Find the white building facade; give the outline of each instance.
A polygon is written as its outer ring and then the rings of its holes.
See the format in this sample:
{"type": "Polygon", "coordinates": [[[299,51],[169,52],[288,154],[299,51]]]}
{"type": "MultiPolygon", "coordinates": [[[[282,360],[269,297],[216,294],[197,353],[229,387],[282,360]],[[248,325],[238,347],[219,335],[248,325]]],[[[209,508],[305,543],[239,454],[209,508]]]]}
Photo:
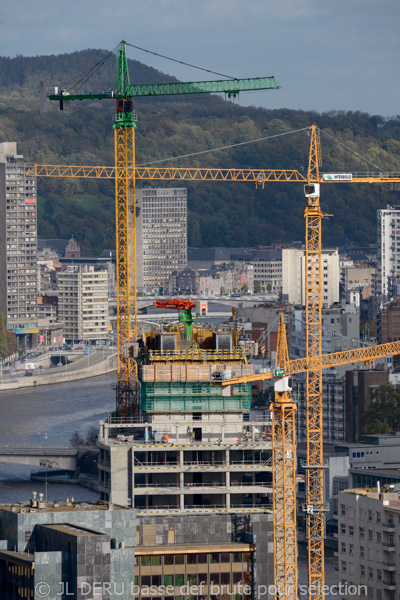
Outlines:
{"type": "Polygon", "coordinates": [[[181,270],[187,266],[187,190],[183,188],[144,188],[136,190],[136,224],[137,246],[137,287],[140,292],[162,291],[168,293],[169,278],[172,272],[181,270]]]}
{"type": "Polygon", "coordinates": [[[70,342],[79,341],[87,341],[91,343],[101,340],[106,340],[108,335],[109,318],[108,313],[108,273],[107,269],[97,270],[91,265],[81,265],[77,266],[70,266],[68,270],[58,273],[58,312],[59,320],[65,323],[64,330],[65,339],[70,342]]]}
{"type": "MultiPolygon", "coordinates": [[[[298,305],[305,306],[305,250],[291,249],[282,249],[282,297],[290,303],[298,305]]],[[[323,307],[328,307],[339,301],[339,256],[338,249],[332,250],[323,250],[321,256],[321,298],[323,307]]]]}
{"type": "Polygon", "coordinates": [[[390,299],[391,295],[389,278],[393,278],[400,275],[400,206],[389,206],[385,209],[381,209],[377,211],[377,271],[375,281],[375,295],[380,302],[384,302],[390,299]]]}

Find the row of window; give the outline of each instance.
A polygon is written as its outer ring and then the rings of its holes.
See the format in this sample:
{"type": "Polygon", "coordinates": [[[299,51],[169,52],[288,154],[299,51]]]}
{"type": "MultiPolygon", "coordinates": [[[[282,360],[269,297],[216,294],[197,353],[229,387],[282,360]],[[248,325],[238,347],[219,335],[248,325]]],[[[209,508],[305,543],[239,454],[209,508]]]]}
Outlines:
{"type": "Polygon", "coordinates": [[[140,563],[141,566],[152,566],[171,565],[192,564],[210,564],[231,563],[242,563],[245,555],[241,552],[225,553],[224,552],[220,553],[216,552],[217,553],[182,554],[149,555],[135,556],[135,562],[136,567],[140,563]]]}

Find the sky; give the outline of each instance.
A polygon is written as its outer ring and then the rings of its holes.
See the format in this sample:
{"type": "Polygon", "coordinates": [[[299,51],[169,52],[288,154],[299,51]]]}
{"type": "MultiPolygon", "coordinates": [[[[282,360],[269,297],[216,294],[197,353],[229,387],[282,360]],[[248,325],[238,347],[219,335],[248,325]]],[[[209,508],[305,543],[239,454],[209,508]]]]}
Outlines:
{"type": "MultiPolygon", "coordinates": [[[[282,86],[281,90],[242,93],[239,102],[243,105],[310,110],[324,112],[332,110],[359,111],[374,115],[391,116],[400,114],[400,0],[241,0],[34,0],[15,0],[3,3],[0,12],[0,56],[30,56],[60,54],[91,48],[111,50],[123,39],[130,43],[163,55],[233,77],[243,78],[273,75],[282,86]]],[[[128,58],[136,59],[184,81],[197,81],[220,78],[128,47],[128,58]]]]}

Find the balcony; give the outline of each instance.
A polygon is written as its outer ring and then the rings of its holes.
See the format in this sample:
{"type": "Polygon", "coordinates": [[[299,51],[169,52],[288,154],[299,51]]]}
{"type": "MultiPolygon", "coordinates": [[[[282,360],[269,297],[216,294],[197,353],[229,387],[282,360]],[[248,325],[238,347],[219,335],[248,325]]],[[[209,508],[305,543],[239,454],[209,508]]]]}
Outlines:
{"type": "Polygon", "coordinates": [[[392,562],[384,561],[382,563],[385,570],[386,571],[396,571],[397,566],[396,562],[392,562]]]}
{"type": "Polygon", "coordinates": [[[382,527],[383,531],[390,533],[395,533],[395,524],[391,521],[390,521],[386,523],[382,523],[382,527]]]}
{"type": "Polygon", "coordinates": [[[388,552],[395,552],[396,550],[396,546],[394,541],[390,541],[392,542],[384,542],[382,545],[384,550],[388,552]]]}
{"type": "Polygon", "coordinates": [[[384,580],[383,583],[384,588],[388,590],[396,590],[396,582],[393,580],[384,580]]]}

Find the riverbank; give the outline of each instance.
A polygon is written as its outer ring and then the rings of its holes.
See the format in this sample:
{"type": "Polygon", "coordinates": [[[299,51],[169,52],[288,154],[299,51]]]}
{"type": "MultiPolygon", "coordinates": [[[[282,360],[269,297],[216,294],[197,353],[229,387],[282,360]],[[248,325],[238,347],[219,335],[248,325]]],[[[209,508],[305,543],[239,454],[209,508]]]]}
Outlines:
{"type": "Polygon", "coordinates": [[[31,377],[19,377],[8,380],[4,379],[0,382],[0,391],[9,391],[24,388],[36,387],[48,385],[67,383],[108,374],[117,371],[117,355],[115,354],[89,366],[76,370],[71,369],[63,372],[58,371],[54,373],[35,375],[31,377]]]}
{"type": "Polygon", "coordinates": [[[94,491],[98,492],[98,474],[78,473],[74,471],[63,469],[52,469],[47,471],[43,470],[37,471],[32,471],[30,477],[31,481],[45,483],[46,485],[50,484],[79,485],[94,491]]]}

